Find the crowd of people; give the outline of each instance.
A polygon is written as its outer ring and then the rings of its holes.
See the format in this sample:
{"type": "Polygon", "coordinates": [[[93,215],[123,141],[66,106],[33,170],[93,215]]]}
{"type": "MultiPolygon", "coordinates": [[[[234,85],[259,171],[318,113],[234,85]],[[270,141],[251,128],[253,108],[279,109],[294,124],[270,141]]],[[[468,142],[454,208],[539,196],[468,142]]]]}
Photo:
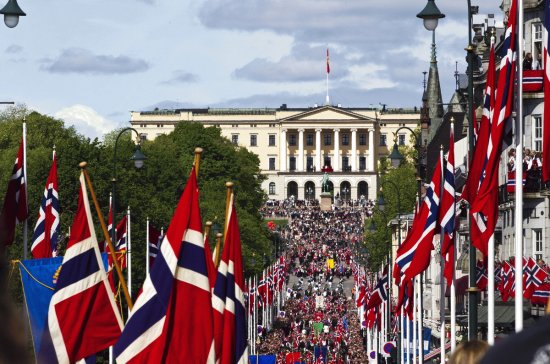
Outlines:
{"type": "MultiPolygon", "coordinates": [[[[271,199],[267,201],[260,211],[261,215],[265,218],[285,218],[290,217],[292,213],[312,210],[319,210],[319,199],[298,200],[292,196],[283,200],[277,200],[271,199]]],[[[332,210],[352,210],[362,212],[368,217],[372,216],[375,203],[371,200],[364,197],[355,200],[353,199],[344,199],[338,194],[333,198],[332,210]]]]}
{"type": "Polygon", "coordinates": [[[521,164],[517,162],[516,149],[512,147],[508,152],[507,168],[509,173],[515,172],[518,165],[521,165],[523,173],[525,174],[524,190],[528,192],[535,192],[548,187],[543,182],[541,178],[542,159],[542,155],[540,151],[532,150],[528,148],[523,148],[523,159],[521,164]]]}
{"type": "Polygon", "coordinates": [[[357,239],[362,239],[363,229],[364,210],[336,208],[330,211],[321,211],[317,205],[309,206],[298,204],[291,206],[286,202],[272,206],[285,209],[290,222],[283,233],[288,241],[288,249],[285,253],[289,262],[288,271],[291,275],[287,292],[287,299],[280,315],[275,320],[272,326],[262,335],[258,348],[258,354],[276,354],[278,363],[293,363],[296,359],[309,363],[366,363],[368,359],[355,302],[351,296],[352,276],[352,258],[351,247],[357,239]]]}

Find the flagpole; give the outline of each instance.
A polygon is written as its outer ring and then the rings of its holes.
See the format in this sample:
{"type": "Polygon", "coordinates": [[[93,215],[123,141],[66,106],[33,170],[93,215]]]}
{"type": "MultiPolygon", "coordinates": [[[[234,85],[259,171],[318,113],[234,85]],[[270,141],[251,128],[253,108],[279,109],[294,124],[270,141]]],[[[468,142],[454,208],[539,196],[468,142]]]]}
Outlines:
{"type": "MultiPolygon", "coordinates": [[[[523,158],[523,81],[522,77],[523,67],[522,60],[517,60],[517,97],[518,103],[516,117],[516,157],[519,162],[515,172],[516,177],[515,200],[515,331],[518,332],[523,329],[523,236],[523,170],[521,162],[523,158]]],[[[523,27],[524,23],[523,4],[523,0],[518,0],[518,56],[522,57],[524,48],[523,41],[523,27]]]]}
{"type": "MultiPolygon", "coordinates": [[[[127,232],[127,263],[128,285],[128,291],[131,298],[132,295],[132,259],[131,236],[131,217],[130,208],[128,205],[127,212],[127,228],[126,226],[127,232]]],[[[130,314],[130,308],[128,308],[128,314],[130,314]]]]}
{"type": "Polygon", "coordinates": [[[487,340],[489,345],[494,345],[495,316],[494,308],[495,304],[495,287],[494,266],[495,257],[494,246],[494,233],[490,238],[488,242],[488,304],[488,323],[487,340]]]}
{"type": "Polygon", "coordinates": [[[416,364],[417,344],[417,336],[418,314],[418,298],[417,300],[418,294],[418,277],[420,276],[415,276],[413,282],[414,286],[413,301],[413,325],[412,340],[413,338],[412,345],[412,362],[416,364]]]}
{"type": "MultiPolygon", "coordinates": [[[[445,231],[445,227],[441,223],[440,232],[440,293],[440,301],[439,305],[440,311],[440,362],[445,364],[445,277],[444,273],[445,263],[445,258],[443,252],[444,247],[445,231]]],[[[443,200],[444,193],[445,174],[444,176],[445,171],[443,167],[443,145],[440,145],[440,151],[439,162],[441,166],[441,179],[442,183],[440,183],[440,199],[443,200]]],[[[452,131],[452,125],[451,128],[452,131]]]]}
{"type": "Polygon", "coordinates": [[[418,277],[418,318],[417,322],[418,338],[418,363],[423,364],[423,308],[422,310],[423,304],[423,277],[424,271],[418,277]]]}
{"type": "Polygon", "coordinates": [[[400,313],[400,329],[401,327],[400,334],[400,362],[401,364],[405,363],[404,356],[405,351],[404,348],[404,326],[405,321],[404,316],[403,304],[401,304],[400,313]]]}
{"type": "MultiPolygon", "coordinates": [[[[27,132],[26,125],[26,121],[24,118],[23,125],[23,169],[25,194],[26,198],[25,201],[26,205],[26,209],[28,212],[28,197],[27,188],[28,184],[27,167],[26,136],[27,132]]],[[[26,218],[23,223],[23,257],[25,261],[27,259],[28,251],[28,218],[26,218]]]]}
{"type": "Polygon", "coordinates": [[[114,256],[113,263],[116,271],[119,278],[126,301],[128,306],[130,310],[134,307],[130,296],[128,290],[124,276],[122,273],[118,259],[116,259],[116,252],[108,232],[98,203],[96,197],[89,175],[86,169],[87,162],[81,162],[79,165],[85,177],[88,188],[92,197],[93,202],[97,212],[101,227],[108,245],[110,252],[113,258],[114,256]]]}
{"type": "Polygon", "coordinates": [[[149,275],[150,265],[149,267],[150,252],[150,248],[149,243],[150,239],[149,226],[149,217],[147,217],[146,220],[146,257],[145,261],[146,265],[146,277],[150,276],[149,275]]]}
{"type": "Polygon", "coordinates": [[[326,105],[330,105],[329,90],[329,77],[330,69],[329,50],[327,46],[326,67],[327,65],[326,74],[326,99],[325,103],[326,105]]]}
{"type": "MultiPolygon", "coordinates": [[[[452,247],[454,251],[453,256],[453,266],[454,268],[452,274],[452,280],[450,288],[450,305],[451,325],[450,329],[451,337],[451,346],[450,351],[451,353],[455,350],[456,346],[456,281],[455,277],[456,267],[456,239],[452,247]]],[[[452,237],[455,239],[455,236],[452,237]]]]}

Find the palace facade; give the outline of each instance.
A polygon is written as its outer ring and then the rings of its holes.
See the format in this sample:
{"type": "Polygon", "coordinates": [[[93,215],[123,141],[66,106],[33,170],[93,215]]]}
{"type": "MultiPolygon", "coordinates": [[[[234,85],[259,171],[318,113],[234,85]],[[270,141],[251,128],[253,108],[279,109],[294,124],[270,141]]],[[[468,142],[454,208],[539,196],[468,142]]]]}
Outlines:
{"type": "Polygon", "coordinates": [[[224,137],[259,156],[261,172],[267,177],[262,186],[270,199],[280,200],[292,197],[299,200],[317,199],[321,191],[321,181],[325,172],[329,173],[330,185],[334,196],[339,196],[342,200],[375,199],[378,187],[377,175],[379,159],[390,154],[394,141],[399,145],[412,145],[410,132],[404,128],[398,131],[399,127],[419,128],[420,109],[354,108],[345,108],[338,106],[315,106],[307,108],[290,108],[283,104],[280,108],[196,109],[178,109],[131,112],[131,123],[144,140],[151,140],[162,134],[171,132],[177,123],[198,122],[207,127],[219,127],[224,137]]]}

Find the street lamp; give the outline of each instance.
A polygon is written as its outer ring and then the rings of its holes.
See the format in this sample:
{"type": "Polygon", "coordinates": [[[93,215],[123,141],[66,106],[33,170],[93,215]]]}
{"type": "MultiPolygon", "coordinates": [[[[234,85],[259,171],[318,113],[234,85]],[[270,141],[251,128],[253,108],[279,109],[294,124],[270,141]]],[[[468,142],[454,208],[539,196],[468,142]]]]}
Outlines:
{"type": "MultiPolygon", "coordinates": [[[[122,134],[127,131],[130,130],[136,133],[138,143],[137,143],[135,151],[132,156],[129,160],[133,161],[136,168],[140,169],[143,165],[146,157],[141,151],[141,147],[139,141],[139,134],[136,129],[129,127],[120,131],[115,141],[114,150],[113,160],[112,199],[113,225],[117,224],[116,223],[116,190],[117,174],[116,170],[117,164],[117,148],[119,139],[122,134]]],[[[112,230],[111,237],[113,244],[116,244],[116,232],[114,227],[112,230]]]]}
{"type": "Polygon", "coordinates": [[[8,3],[0,10],[0,14],[4,14],[4,21],[6,26],[10,28],[16,27],[19,21],[19,16],[26,16],[26,14],[19,6],[16,0],[8,0],[8,3]]]}
{"type": "Polygon", "coordinates": [[[438,24],[438,20],[445,17],[445,15],[441,13],[436,5],[434,0],[429,0],[425,7],[421,12],[416,15],[419,18],[423,19],[423,23],[425,28],[429,31],[434,31],[438,24]]]}

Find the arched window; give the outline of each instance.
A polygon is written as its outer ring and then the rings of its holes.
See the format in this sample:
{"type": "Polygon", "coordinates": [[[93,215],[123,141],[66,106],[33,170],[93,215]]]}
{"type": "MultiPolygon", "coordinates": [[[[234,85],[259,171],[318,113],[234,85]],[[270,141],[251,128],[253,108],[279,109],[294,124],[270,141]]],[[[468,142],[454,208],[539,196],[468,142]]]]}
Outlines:
{"type": "Polygon", "coordinates": [[[358,183],[357,188],[357,199],[360,200],[362,195],[366,199],[370,198],[369,197],[368,194],[368,186],[367,182],[363,181],[362,181],[358,183]]]}
{"type": "Polygon", "coordinates": [[[289,198],[293,195],[296,200],[298,197],[298,186],[296,182],[292,181],[288,183],[287,188],[287,198],[289,198]]]}
{"type": "Polygon", "coordinates": [[[276,192],[275,184],[276,183],[273,182],[269,183],[269,195],[273,195],[277,193],[276,192]]]}

